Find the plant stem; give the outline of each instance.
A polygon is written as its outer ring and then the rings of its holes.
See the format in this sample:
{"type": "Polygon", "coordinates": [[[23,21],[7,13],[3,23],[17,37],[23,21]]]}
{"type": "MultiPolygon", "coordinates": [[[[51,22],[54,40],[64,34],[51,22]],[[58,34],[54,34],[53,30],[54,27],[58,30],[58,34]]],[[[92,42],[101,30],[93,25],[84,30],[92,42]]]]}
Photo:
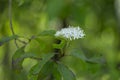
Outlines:
{"type": "MultiPolygon", "coordinates": [[[[12,35],[16,35],[15,34],[12,23],[12,0],[9,0],[9,12],[8,13],[9,15],[10,27],[12,34],[12,35]]],[[[19,48],[17,43],[15,38],[14,42],[17,48],[19,48]]]]}

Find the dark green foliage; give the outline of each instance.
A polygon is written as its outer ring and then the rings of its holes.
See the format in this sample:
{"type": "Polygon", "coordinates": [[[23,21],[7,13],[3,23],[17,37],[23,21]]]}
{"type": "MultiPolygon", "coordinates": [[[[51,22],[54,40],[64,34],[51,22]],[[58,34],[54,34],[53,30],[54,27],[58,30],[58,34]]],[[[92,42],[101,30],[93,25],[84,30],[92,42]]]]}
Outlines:
{"type": "Polygon", "coordinates": [[[103,58],[101,57],[94,57],[90,58],[90,59],[85,56],[84,53],[77,50],[76,52],[74,49],[73,53],[72,51],[70,55],[74,56],[74,57],[78,58],[83,61],[85,61],[89,63],[95,63],[98,64],[96,63],[103,64],[105,63],[103,58]],[[102,61],[102,59],[103,59],[103,60],[102,61]]]}
{"type": "Polygon", "coordinates": [[[23,80],[27,79],[28,78],[24,75],[26,75],[23,69],[22,64],[24,59],[23,55],[25,54],[24,50],[25,46],[24,46],[22,47],[16,51],[12,58],[12,67],[13,73],[12,71],[13,75],[13,80],[19,79],[18,80],[24,79],[23,80]],[[22,78],[20,77],[23,76],[22,78]]]}
{"type": "Polygon", "coordinates": [[[0,80],[114,80],[119,80],[120,78],[120,39],[120,16],[119,11],[120,13],[119,7],[120,3],[119,0],[12,0],[12,10],[11,8],[12,25],[15,35],[12,36],[11,33],[9,21],[8,17],[9,7],[8,9],[9,0],[0,0],[0,80]],[[69,25],[75,27],[80,26],[85,32],[86,36],[82,39],[74,40],[75,41],[70,41],[61,37],[61,36],[56,38],[55,35],[56,31],[69,26],[69,25]],[[16,40],[18,47],[15,46],[14,40],[16,40]],[[24,61],[28,59],[27,63],[24,61]],[[8,75],[12,78],[9,79],[8,75]],[[12,43],[9,41],[13,41],[12,43]],[[12,70],[11,67],[9,67],[12,66],[12,70]]]}
{"type": "Polygon", "coordinates": [[[64,65],[60,63],[58,63],[58,69],[61,75],[63,76],[63,80],[76,80],[75,75],[69,68],[64,65]]]}
{"type": "Polygon", "coordinates": [[[13,70],[17,71],[15,72],[20,72],[22,69],[22,63],[24,59],[23,55],[25,54],[24,50],[25,46],[22,47],[15,52],[12,58],[12,66],[13,70]]]}
{"type": "Polygon", "coordinates": [[[47,54],[43,57],[41,61],[39,61],[36,65],[32,67],[30,71],[28,76],[29,80],[35,80],[33,79],[37,80],[38,73],[40,72],[43,67],[47,62],[48,61],[52,58],[50,57],[53,57],[54,54],[53,53],[49,53],[47,54]]]}
{"type": "Polygon", "coordinates": [[[48,61],[43,67],[39,73],[38,80],[47,80],[45,79],[50,80],[61,80],[62,78],[57,68],[57,64],[56,63],[52,61],[48,61]]]}

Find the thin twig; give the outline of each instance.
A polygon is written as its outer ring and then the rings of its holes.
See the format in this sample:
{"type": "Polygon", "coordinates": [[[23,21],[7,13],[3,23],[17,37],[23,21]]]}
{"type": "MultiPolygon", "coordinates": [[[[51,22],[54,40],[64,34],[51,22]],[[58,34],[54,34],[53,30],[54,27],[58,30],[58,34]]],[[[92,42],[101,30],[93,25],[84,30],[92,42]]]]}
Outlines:
{"type": "MultiPolygon", "coordinates": [[[[12,0],[9,0],[9,15],[10,27],[12,34],[12,35],[16,35],[15,34],[12,23],[12,0]]],[[[18,43],[17,45],[16,38],[14,41],[17,48],[18,48],[18,43]]]]}

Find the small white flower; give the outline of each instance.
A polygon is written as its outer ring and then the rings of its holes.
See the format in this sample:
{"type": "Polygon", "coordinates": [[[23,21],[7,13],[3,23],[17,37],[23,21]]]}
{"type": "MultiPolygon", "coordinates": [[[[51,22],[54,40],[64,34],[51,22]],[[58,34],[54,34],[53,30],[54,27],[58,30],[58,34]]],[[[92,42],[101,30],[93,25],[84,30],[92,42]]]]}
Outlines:
{"type": "Polygon", "coordinates": [[[73,40],[77,39],[82,38],[85,36],[84,31],[78,26],[79,27],[75,27],[69,26],[68,28],[64,28],[59,31],[56,32],[55,36],[57,37],[61,36],[68,39],[73,40]]]}

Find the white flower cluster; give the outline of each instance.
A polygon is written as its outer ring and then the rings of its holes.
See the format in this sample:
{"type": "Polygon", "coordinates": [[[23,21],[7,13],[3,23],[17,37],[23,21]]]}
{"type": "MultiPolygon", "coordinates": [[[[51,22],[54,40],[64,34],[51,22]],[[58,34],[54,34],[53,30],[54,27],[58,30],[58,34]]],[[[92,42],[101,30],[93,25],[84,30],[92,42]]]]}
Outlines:
{"type": "Polygon", "coordinates": [[[61,36],[68,39],[73,40],[77,39],[82,38],[85,36],[84,32],[79,26],[77,27],[69,26],[68,28],[64,28],[59,31],[56,32],[55,36],[57,37],[61,36]]]}

